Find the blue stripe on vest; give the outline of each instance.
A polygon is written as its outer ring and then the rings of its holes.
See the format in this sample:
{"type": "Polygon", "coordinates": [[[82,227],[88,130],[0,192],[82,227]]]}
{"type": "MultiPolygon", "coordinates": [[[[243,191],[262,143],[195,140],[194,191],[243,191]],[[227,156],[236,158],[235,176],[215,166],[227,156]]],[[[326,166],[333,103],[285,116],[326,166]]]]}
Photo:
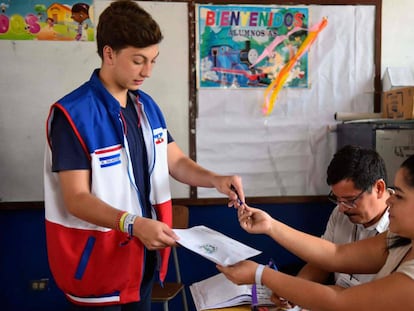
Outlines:
{"type": "Polygon", "coordinates": [[[78,267],[75,274],[75,278],[79,280],[82,279],[84,273],[86,268],[92,251],[95,243],[96,239],[95,237],[89,237],[88,239],[80,260],[78,267]]]}

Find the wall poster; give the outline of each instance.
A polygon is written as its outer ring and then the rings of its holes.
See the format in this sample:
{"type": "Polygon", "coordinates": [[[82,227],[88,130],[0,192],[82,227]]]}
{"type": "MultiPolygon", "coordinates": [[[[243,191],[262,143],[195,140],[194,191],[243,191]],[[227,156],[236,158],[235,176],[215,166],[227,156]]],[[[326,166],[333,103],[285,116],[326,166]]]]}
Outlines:
{"type": "Polygon", "coordinates": [[[83,2],[79,2],[79,0],[68,0],[62,3],[51,0],[28,1],[18,0],[4,0],[0,4],[0,39],[5,40],[41,40],[64,41],[94,41],[94,34],[93,15],[92,0],[87,0],[83,2]]]}
{"type": "MultiPolygon", "coordinates": [[[[293,57],[308,34],[309,16],[307,7],[290,7],[235,5],[199,5],[197,11],[198,71],[197,69],[198,88],[254,88],[267,87],[278,74],[285,64],[293,57]]],[[[291,71],[285,85],[287,87],[308,88],[308,58],[305,54],[291,71]]]]}

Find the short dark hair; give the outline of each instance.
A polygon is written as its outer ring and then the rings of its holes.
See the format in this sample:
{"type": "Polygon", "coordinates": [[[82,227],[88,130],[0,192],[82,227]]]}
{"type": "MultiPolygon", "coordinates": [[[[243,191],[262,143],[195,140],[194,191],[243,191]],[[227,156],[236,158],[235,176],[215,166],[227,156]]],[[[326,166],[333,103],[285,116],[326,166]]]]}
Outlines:
{"type": "Polygon", "coordinates": [[[103,48],[107,45],[116,51],[129,47],[144,48],[161,42],[163,38],[160,28],[157,22],[153,19],[151,15],[138,5],[135,1],[129,0],[119,0],[111,3],[102,13],[99,18],[97,29],[97,47],[99,56],[103,58],[103,48]]]}
{"type": "Polygon", "coordinates": [[[348,179],[352,180],[357,189],[370,191],[372,187],[377,180],[382,179],[387,183],[387,176],[385,163],[381,156],[373,149],[367,149],[354,145],[346,145],[336,152],[327,169],[327,185],[334,185],[343,180],[348,179]]]}

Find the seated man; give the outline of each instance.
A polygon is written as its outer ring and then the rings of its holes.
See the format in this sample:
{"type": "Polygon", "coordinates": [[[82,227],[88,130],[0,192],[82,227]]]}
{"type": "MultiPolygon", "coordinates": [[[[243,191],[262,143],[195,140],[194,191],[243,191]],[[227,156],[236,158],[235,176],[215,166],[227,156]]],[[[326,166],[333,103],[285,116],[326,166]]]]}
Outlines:
{"type": "MultiPolygon", "coordinates": [[[[387,230],[389,222],[388,215],[388,209],[386,201],[390,195],[386,185],[386,170],[384,161],[375,150],[365,149],[356,146],[346,145],[336,153],[330,163],[327,170],[327,182],[331,189],[328,198],[337,205],[329,218],[323,238],[337,244],[342,244],[352,242],[374,236],[387,230]]],[[[334,280],[336,285],[343,287],[349,287],[372,280],[376,275],[335,273],[334,280]]],[[[330,273],[309,264],[307,264],[299,271],[298,276],[303,278],[321,283],[327,283],[330,273]]]]}

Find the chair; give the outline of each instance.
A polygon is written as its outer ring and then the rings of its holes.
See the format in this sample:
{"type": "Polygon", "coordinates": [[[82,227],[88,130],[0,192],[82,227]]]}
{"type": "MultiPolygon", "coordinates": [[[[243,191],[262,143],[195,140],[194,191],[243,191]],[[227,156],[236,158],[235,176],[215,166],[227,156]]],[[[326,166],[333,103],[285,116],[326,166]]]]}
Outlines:
{"type": "MultiPolygon", "coordinates": [[[[177,294],[181,292],[182,296],[184,310],[188,311],[188,307],[186,295],[185,287],[181,280],[181,276],[178,258],[177,251],[176,247],[172,247],[171,250],[172,255],[176,272],[176,282],[164,282],[163,287],[157,282],[153,284],[152,295],[151,301],[156,302],[162,302],[164,311],[169,311],[168,305],[169,301],[174,298],[177,294]]],[[[183,205],[173,205],[173,228],[178,229],[183,229],[188,228],[189,218],[189,214],[188,207],[183,205]]]]}

